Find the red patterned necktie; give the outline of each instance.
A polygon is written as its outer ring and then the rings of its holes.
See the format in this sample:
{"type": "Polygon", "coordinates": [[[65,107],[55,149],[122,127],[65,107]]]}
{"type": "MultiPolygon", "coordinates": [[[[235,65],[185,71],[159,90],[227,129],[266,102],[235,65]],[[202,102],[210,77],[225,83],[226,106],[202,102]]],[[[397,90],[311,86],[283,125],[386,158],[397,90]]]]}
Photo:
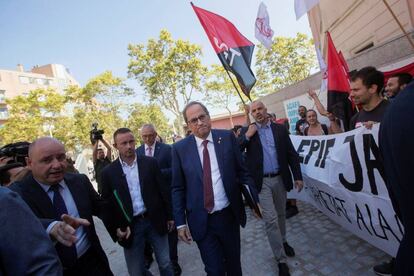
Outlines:
{"type": "Polygon", "coordinates": [[[211,168],[210,158],[208,148],[207,149],[208,140],[204,140],[202,144],[203,144],[204,147],[203,152],[203,180],[204,202],[204,206],[206,210],[210,213],[213,210],[214,206],[214,196],[212,183],[211,168]]]}

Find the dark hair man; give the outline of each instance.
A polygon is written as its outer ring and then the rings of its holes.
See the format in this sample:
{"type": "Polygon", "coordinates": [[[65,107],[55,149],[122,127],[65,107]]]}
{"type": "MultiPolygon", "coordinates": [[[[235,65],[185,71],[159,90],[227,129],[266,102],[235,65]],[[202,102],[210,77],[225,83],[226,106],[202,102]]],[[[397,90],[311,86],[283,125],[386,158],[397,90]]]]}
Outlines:
{"type": "Polygon", "coordinates": [[[387,84],[385,88],[385,94],[389,100],[393,100],[399,93],[402,90],[411,82],[413,78],[411,74],[407,73],[398,73],[394,75],[393,75],[388,79],[387,84]]]}
{"type": "Polygon", "coordinates": [[[169,255],[167,233],[174,228],[174,222],[172,216],[170,197],[171,197],[170,188],[163,177],[160,170],[156,159],[146,156],[137,155],[135,147],[136,139],[129,128],[120,128],[113,133],[114,147],[119,151],[119,158],[102,170],[102,197],[113,208],[108,208],[108,217],[112,217],[112,221],[108,222],[106,225],[114,241],[118,241],[124,248],[124,253],[129,275],[147,275],[148,271],[145,267],[144,254],[144,242],[148,241],[154,249],[161,276],[172,276],[173,272],[169,255]]]}
{"type": "Polygon", "coordinates": [[[363,126],[371,128],[374,123],[379,123],[382,119],[389,102],[383,99],[381,95],[384,84],[384,74],[373,67],[365,67],[353,74],[351,78],[351,91],[350,95],[356,105],[362,106],[361,110],[352,117],[350,121],[350,130],[363,126]]]}
{"type": "MultiPolygon", "coordinates": [[[[144,124],[141,128],[141,138],[144,144],[137,148],[136,153],[140,156],[145,156],[154,157],[157,161],[163,175],[169,187],[171,187],[172,174],[171,169],[171,146],[155,140],[158,135],[155,128],[153,124],[144,124]]],[[[178,263],[177,245],[178,241],[177,232],[175,227],[168,233],[169,249],[170,257],[173,267],[175,275],[180,275],[182,270],[178,263]]],[[[151,261],[152,257],[152,250],[149,249],[147,243],[146,245],[145,252],[147,261],[151,261]]]]}
{"type": "Polygon", "coordinates": [[[102,140],[97,140],[93,145],[93,156],[92,154],[93,160],[95,175],[95,177],[97,184],[99,194],[103,193],[102,192],[102,180],[101,175],[102,171],[105,167],[111,163],[112,154],[112,150],[111,147],[106,140],[102,138],[102,140]],[[106,156],[103,149],[99,147],[99,141],[101,141],[106,148],[107,150],[106,156]]]}
{"type": "Polygon", "coordinates": [[[308,125],[308,124],[306,120],[306,115],[307,109],[305,106],[301,105],[298,109],[298,113],[300,117],[300,118],[296,123],[295,129],[296,131],[296,135],[304,135],[304,130],[308,125]]]}
{"type": "Polygon", "coordinates": [[[240,147],[242,151],[246,150],[246,158],[247,166],[254,180],[256,187],[259,192],[259,197],[263,211],[263,215],[267,236],[274,255],[278,263],[279,271],[279,275],[284,276],[290,275],[286,260],[286,256],[295,256],[294,248],[290,247],[286,240],[286,229],[285,225],[286,215],[286,204],[287,192],[293,188],[292,176],[291,172],[292,170],[295,186],[300,192],[303,187],[302,175],[300,169],[299,157],[289,137],[287,129],[283,126],[270,121],[267,116],[267,109],[261,101],[256,101],[251,104],[251,114],[256,122],[243,129],[239,139],[240,147]]]}
{"type": "Polygon", "coordinates": [[[198,102],[189,102],[183,111],[185,121],[193,134],[172,145],[172,197],[174,214],[180,239],[189,244],[194,237],[200,251],[207,275],[242,275],[240,256],[240,225],[244,226],[246,222],[246,216],[241,194],[242,184],[248,184],[255,202],[259,201],[252,180],[243,164],[241,154],[232,131],[211,129],[211,123],[209,112],[205,106],[198,102]]]}
{"type": "Polygon", "coordinates": [[[47,232],[56,243],[55,247],[62,263],[65,275],[112,275],[107,258],[101,246],[96,233],[92,216],[98,216],[103,219],[102,212],[103,202],[94,189],[88,178],[84,175],[65,173],[66,163],[66,153],[63,144],[54,138],[44,137],[36,140],[30,145],[27,162],[31,174],[19,182],[13,183],[10,188],[20,194],[23,199],[29,206],[33,212],[40,220],[47,232]]]}

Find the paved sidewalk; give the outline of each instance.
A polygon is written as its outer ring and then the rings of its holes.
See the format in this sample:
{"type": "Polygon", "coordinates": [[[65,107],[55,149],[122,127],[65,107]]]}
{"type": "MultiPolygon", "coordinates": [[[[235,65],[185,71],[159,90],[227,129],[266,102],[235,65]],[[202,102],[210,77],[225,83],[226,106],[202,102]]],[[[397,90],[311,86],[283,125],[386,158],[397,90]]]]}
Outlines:
{"type": "MultiPolygon", "coordinates": [[[[289,244],[296,250],[296,256],[288,259],[288,262],[292,276],[337,275],[353,275],[357,276],[368,275],[375,275],[372,271],[372,266],[389,259],[388,255],[352,234],[332,221],[312,206],[298,201],[300,213],[287,221],[287,237],[289,244]]],[[[269,244],[264,232],[263,222],[254,218],[249,209],[246,228],[241,230],[241,257],[244,275],[251,276],[268,276],[277,275],[277,265],[273,258],[269,244]]],[[[109,259],[112,270],[115,275],[128,276],[122,248],[113,243],[100,221],[96,219],[97,225],[97,231],[109,259]]],[[[183,269],[183,276],[197,276],[205,275],[199,252],[195,243],[188,245],[180,242],[178,248],[179,262],[183,269]]],[[[150,271],[155,275],[159,275],[157,266],[154,261],[150,271]]]]}

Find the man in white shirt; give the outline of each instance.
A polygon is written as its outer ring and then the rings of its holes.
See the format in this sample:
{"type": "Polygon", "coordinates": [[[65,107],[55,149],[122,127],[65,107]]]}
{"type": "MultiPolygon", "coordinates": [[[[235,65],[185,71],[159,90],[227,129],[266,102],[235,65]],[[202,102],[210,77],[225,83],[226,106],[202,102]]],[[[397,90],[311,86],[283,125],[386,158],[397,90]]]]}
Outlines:
{"type": "Polygon", "coordinates": [[[172,145],[172,197],[174,216],[178,231],[179,238],[185,242],[190,243],[194,239],[198,245],[207,275],[242,275],[240,256],[240,230],[239,225],[244,226],[246,222],[246,216],[241,195],[242,184],[248,184],[253,199],[258,202],[257,194],[251,178],[242,162],[241,153],[232,132],[227,130],[211,130],[211,123],[208,110],[204,105],[198,102],[190,102],[183,110],[184,119],[193,134],[172,145]]]}

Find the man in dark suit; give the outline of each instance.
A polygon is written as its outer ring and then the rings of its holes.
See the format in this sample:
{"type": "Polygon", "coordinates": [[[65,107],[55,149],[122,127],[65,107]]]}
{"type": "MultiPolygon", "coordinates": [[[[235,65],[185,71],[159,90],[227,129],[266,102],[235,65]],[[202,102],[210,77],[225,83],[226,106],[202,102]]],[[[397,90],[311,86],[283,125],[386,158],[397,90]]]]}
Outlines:
{"type": "Polygon", "coordinates": [[[54,138],[44,137],[36,140],[30,145],[27,162],[28,167],[32,172],[23,181],[14,183],[10,187],[20,195],[40,220],[49,235],[56,241],[56,249],[64,269],[64,275],[112,275],[107,258],[101,246],[96,233],[92,216],[96,215],[102,218],[101,213],[103,206],[103,201],[93,188],[91,183],[85,175],[65,173],[66,163],[66,154],[63,144],[54,138]]]}
{"type": "Polygon", "coordinates": [[[404,226],[404,233],[394,264],[392,275],[414,275],[414,264],[412,260],[414,253],[414,216],[413,212],[414,206],[413,196],[414,192],[413,177],[412,171],[414,166],[414,149],[413,144],[414,130],[412,120],[414,113],[414,82],[411,82],[407,87],[398,94],[384,115],[380,126],[379,141],[380,149],[382,154],[386,177],[386,185],[395,211],[404,226]]]}
{"type": "Polygon", "coordinates": [[[268,118],[267,113],[267,109],[261,101],[256,101],[251,104],[250,112],[256,122],[243,129],[238,139],[242,150],[246,152],[246,158],[247,166],[254,179],[259,195],[261,205],[263,212],[263,217],[269,242],[279,267],[279,275],[290,275],[288,267],[286,263],[286,256],[294,256],[295,252],[289,245],[286,240],[286,231],[285,224],[286,216],[285,211],[287,191],[290,191],[293,187],[291,170],[295,181],[295,185],[299,192],[303,186],[299,157],[293,146],[287,131],[286,127],[272,122],[268,118]]]}
{"type": "MultiPolygon", "coordinates": [[[[137,155],[142,156],[146,156],[153,157],[157,160],[159,167],[166,182],[171,187],[172,174],[171,171],[171,146],[166,144],[162,143],[156,141],[157,133],[154,125],[150,124],[144,124],[141,128],[141,138],[144,144],[137,148],[137,155]]],[[[177,246],[178,239],[177,234],[175,226],[172,231],[168,233],[169,249],[170,258],[173,266],[174,271],[174,275],[180,275],[182,270],[178,263],[177,246]]],[[[145,246],[145,257],[151,260],[152,258],[152,250],[148,243],[145,246]]]]}
{"type": "Polygon", "coordinates": [[[33,213],[20,197],[15,193],[4,187],[0,187],[0,220],[1,224],[0,231],[0,275],[62,275],[62,268],[56,252],[50,239],[39,221],[33,214],[33,213]]]}
{"type": "Polygon", "coordinates": [[[190,102],[184,109],[183,113],[185,121],[193,134],[172,145],[172,177],[172,192],[174,216],[178,231],[179,238],[189,244],[193,238],[197,242],[207,275],[242,275],[240,259],[240,225],[244,226],[246,222],[246,216],[241,194],[241,187],[243,183],[249,185],[253,198],[258,202],[257,194],[254,187],[253,182],[242,162],[242,157],[234,136],[232,132],[227,130],[211,130],[211,122],[207,108],[199,102],[190,102]]]}
{"type": "Polygon", "coordinates": [[[102,173],[103,198],[114,208],[108,209],[108,217],[112,217],[112,222],[108,221],[106,225],[114,241],[119,241],[124,248],[124,254],[130,276],[144,275],[148,273],[144,264],[144,244],[147,239],[154,249],[161,276],[173,275],[168,246],[168,231],[174,227],[174,221],[172,220],[170,188],[163,178],[155,158],[144,156],[137,156],[135,149],[135,137],[128,128],[120,128],[114,132],[114,147],[119,151],[119,158],[105,168],[102,173]]]}

